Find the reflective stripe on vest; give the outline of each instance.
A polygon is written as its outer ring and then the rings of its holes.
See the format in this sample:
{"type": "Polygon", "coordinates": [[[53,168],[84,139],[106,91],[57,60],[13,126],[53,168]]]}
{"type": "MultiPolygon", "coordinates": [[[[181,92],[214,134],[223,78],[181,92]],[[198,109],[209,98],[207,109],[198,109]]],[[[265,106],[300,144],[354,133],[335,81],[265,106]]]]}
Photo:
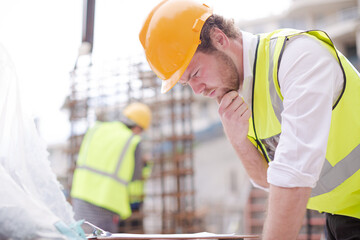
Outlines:
{"type": "Polygon", "coordinates": [[[81,146],[77,162],[77,167],[74,173],[73,183],[71,191],[71,196],[88,202],[111,211],[117,214],[123,219],[128,218],[131,214],[128,192],[128,184],[131,180],[133,175],[135,161],[134,157],[136,148],[141,140],[139,136],[135,135],[122,122],[107,122],[105,123],[98,123],[86,133],[81,146]]]}
{"type": "MultiPolygon", "coordinates": [[[[360,159],[356,158],[360,155],[360,144],[347,156],[344,159],[334,166],[331,165],[327,159],[326,160],[322,169],[319,180],[316,186],[312,191],[312,197],[329,192],[334,189],[338,186],[344,181],[351,176],[358,170],[360,169],[360,159]]],[[[274,58],[270,57],[269,66],[269,75],[268,79],[269,83],[269,90],[271,98],[271,102],[276,116],[281,124],[281,114],[283,110],[283,103],[276,91],[274,83],[275,79],[273,74],[274,66],[274,58]]],[[[277,38],[270,39],[269,56],[274,56],[275,49],[277,38]]],[[[266,143],[279,140],[279,134],[267,139],[263,139],[262,142],[266,143]]],[[[282,52],[284,48],[286,43],[287,38],[286,37],[282,49],[282,52]]],[[[282,60],[279,58],[278,63],[282,60]]],[[[265,144],[265,146],[269,146],[269,144],[265,144]]],[[[276,143],[275,149],[277,145],[276,143]]]]}
{"type": "Polygon", "coordinates": [[[325,32],[317,31],[300,32],[292,30],[285,32],[281,30],[261,36],[256,53],[256,57],[254,65],[254,83],[252,108],[253,113],[252,126],[249,130],[249,139],[255,139],[254,144],[258,143],[266,158],[274,159],[271,152],[275,151],[281,131],[273,121],[281,122],[281,114],[283,110],[282,97],[277,77],[282,54],[286,44],[287,39],[299,34],[303,34],[318,40],[337,60],[344,74],[344,87],[334,105],[325,162],[321,171],[316,187],[312,190],[312,194],[308,204],[308,208],[327,212],[360,218],[360,204],[358,200],[360,196],[360,118],[360,109],[355,107],[360,105],[360,78],[355,70],[342,54],[336,51],[330,39],[325,32]],[[256,65],[261,66],[255,70],[256,65]],[[258,95],[254,93],[261,91],[258,95]]]}
{"type": "Polygon", "coordinates": [[[122,184],[127,185],[129,184],[129,182],[119,178],[117,174],[123,161],[125,154],[127,151],[130,145],[131,141],[135,135],[133,134],[128,140],[125,145],[118,160],[116,168],[113,173],[109,173],[93,168],[86,166],[86,161],[85,164],[77,167],[77,169],[84,169],[95,173],[106,177],[109,177],[118,182],[122,184]]]}
{"type": "MultiPolygon", "coordinates": [[[[269,73],[268,78],[269,84],[269,88],[271,100],[275,114],[279,122],[281,123],[281,113],[283,110],[283,103],[276,91],[276,89],[274,83],[275,79],[274,78],[274,74],[278,74],[273,72],[274,68],[274,59],[275,58],[271,57],[269,63],[269,73]]],[[[270,44],[269,48],[270,56],[274,56],[275,52],[276,43],[277,43],[276,39],[272,39],[274,40],[270,40],[270,44]]],[[[278,69],[279,65],[278,64],[276,69],[277,71],[278,69]]],[[[284,48],[285,44],[284,44],[282,48],[284,48]]],[[[281,59],[280,59],[278,63],[279,63],[281,59]]],[[[276,81],[278,81],[277,78],[276,81]]]]}
{"type": "Polygon", "coordinates": [[[312,190],[311,197],[323,194],[331,191],[337,187],[343,182],[350,177],[360,169],[360,158],[359,160],[360,152],[360,144],[348,155],[344,159],[334,166],[333,166],[326,160],[324,164],[318,181],[316,187],[312,190]]]}

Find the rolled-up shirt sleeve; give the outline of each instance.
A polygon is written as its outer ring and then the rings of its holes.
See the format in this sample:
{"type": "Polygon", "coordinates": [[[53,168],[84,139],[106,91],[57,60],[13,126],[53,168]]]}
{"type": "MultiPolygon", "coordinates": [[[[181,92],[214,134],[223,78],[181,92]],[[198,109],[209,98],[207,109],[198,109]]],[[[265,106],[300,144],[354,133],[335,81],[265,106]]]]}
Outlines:
{"type": "Polygon", "coordinates": [[[267,178],[269,183],[281,187],[315,187],[317,181],[319,177],[325,159],[327,144],[331,121],[332,107],[342,89],[343,79],[342,71],[336,59],[318,42],[306,36],[300,36],[287,42],[287,45],[283,54],[279,70],[279,81],[281,92],[284,98],[283,103],[284,109],[282,113],[282,131],[273,161],[269,165],[267,178]]]}

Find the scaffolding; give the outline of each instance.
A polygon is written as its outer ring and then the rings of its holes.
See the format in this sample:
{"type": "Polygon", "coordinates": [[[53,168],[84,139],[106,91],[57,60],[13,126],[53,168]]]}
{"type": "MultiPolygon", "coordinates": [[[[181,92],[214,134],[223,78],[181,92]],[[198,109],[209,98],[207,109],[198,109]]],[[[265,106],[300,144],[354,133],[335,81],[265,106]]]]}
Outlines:
{"type": "MultiPolygon", "coordinates": [[[[86,130],[97,121],[119,121],[122,109],[131,102],[138,101],[146,103],[152,109],[153,119],[151,127],[143,136],[142,146],[153,164],[152,173],[146,184],[146,195],[142,212],[134,214],[131,219],[137,218],[144,224],[144,228],[138,229],[128,226],[122,227],[121,231],[137,233],[145,232],[150,233],[187,233],[203,231],[203,226],[196,215],[195,204],[195,196],[193,170],[193,148],[194,138],[191,112],[192,96],[191,89],[177,86],[167,94],[160,94],[161,82],[147,66],[142,56],[137,59],[118,59],[111,61],[105,61],[101,64],[93,64],[90,54],[79,57],[76,66],[70,75],[71,83],[71,92],[67,100],[67,105],[70,113],[71,133],[68,150],[71,166],[69,175],[71,176],[74,170],[79,149],[86,130]]],[[[71,188],[71,177],[67,187],[71,188]]]]}

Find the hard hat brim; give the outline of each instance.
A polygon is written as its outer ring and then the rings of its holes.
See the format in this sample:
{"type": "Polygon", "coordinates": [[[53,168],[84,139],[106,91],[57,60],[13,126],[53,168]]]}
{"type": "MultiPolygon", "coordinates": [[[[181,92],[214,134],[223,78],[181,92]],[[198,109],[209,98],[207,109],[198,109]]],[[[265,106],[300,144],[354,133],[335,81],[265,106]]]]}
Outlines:
{"type": "MultiPolygon", "coordinates": [[[[164,80],[163,78],[162,80],[161,93],[165,93],[172,89],[180,79],[190,63],[197,50],[199,43],[200,45],[200,40],[198,45],[193,45],[189,51],[182,66],[169,78],[164,80]]],[[[205,20],[210,16],[212,15],[212,12],[209,13],[205,14],[204,13],[205,19],[205,20]]],[[[198,33],[197,31],[196,38],[199,39],[200,39],[200,30],[198,33]]]]}
{"type": "Polygon", "coordinates": [[[161,93],[165,93],[172,89],[177,83],[178,82],[185,71],[190,63],[196,51],[197,47],[196,45],[191,51],[185,62],[182,67],[177,70],[169,79],[163,80],[162,81],[161,89],[161,93]]]}

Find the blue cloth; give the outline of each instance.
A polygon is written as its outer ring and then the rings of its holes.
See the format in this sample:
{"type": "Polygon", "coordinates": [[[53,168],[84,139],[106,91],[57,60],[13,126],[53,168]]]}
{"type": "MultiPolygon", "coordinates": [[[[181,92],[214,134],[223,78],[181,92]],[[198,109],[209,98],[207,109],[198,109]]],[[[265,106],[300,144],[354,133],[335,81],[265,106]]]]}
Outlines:
{"type": "Polygon", "coordinates": [[[58,231],[69,239],[72,240],[81,240],[86,239],[85,233],[81,227],[81,224],[83,224],[84,220],[81,220],[71,224],[70,226],[66,225],[63,221],[59,221],[54,224],[58,231]]]}

